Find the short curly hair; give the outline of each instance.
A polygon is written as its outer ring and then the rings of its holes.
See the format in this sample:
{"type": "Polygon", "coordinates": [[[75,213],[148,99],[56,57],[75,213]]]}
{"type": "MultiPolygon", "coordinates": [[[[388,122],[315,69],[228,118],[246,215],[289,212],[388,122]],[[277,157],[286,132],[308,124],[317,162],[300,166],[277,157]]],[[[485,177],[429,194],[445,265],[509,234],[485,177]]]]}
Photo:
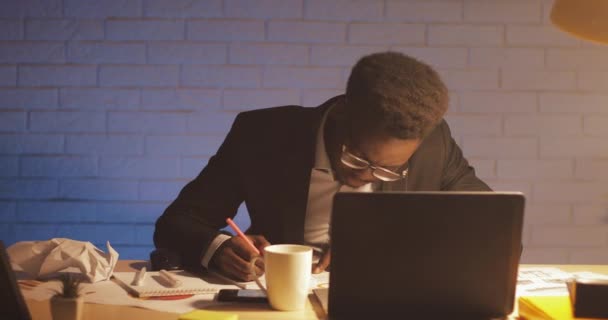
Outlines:
{"type": "Polygon", "coordinates": [[[387,136],[402,139],[420,139],[427,135],[441,120],[447,109],[449,99],[447,89],[436,71],[428,65],[412,57],[396,52],[381,52],[365,56],[356,63],[347,82],[346,93],[345,119],[350,123],[350,130],[366,136],[373,135],[387,136]]]}

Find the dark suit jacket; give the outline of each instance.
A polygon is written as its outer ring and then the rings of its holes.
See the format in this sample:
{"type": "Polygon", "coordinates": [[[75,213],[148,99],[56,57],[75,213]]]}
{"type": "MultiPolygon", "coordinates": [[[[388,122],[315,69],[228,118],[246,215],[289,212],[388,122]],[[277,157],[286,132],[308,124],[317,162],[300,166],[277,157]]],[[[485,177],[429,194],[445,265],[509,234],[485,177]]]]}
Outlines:
{"type": "MultiPolygon", "coordinates": [[[[226,217],[234,217],[240,204],[245,201],[251,220],[251,226],[247,233],[264,235],[271,243],[303,243],[304,223],[311,170],[314,165],[317,130],[324,113],[335,101],[344,97],[340,95],[315,108],[306,108],[298,106],[287,106],[243,112],[237,116],[224,142],[199,175],[184,187],[177,198],[157,221],[154,239],[156,247],[167,248],[180,254],[186,267],[190,269],[201,268],[200,260],[212,240],[225,225],[226,217]]],[[[407,180],[381,184],[380,190],[436,191],[443,190],[491,190],[488,186],[476,177],[474,172],[451,136],[447,123],[443,120],[424,140],[409,162],[409,175],[407,180]]]]}

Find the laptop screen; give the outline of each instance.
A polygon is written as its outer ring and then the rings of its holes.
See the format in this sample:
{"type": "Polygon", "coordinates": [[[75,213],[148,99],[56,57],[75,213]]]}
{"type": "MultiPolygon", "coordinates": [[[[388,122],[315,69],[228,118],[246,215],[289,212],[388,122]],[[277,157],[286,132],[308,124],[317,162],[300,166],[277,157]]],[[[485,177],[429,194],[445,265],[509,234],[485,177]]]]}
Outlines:
{"type": "Polygon", "coordinates": [[[385,193],[337,193],[334,199],[331,232],[332,259],[329,294],[329,314],[331,318],[376,317],[386,314],[420,315],[426,318],[431,314],[462,315],[468,318],[499,317],[509,314],[513,309],[523,221],[524,197],[518,193],[474,192],[419,192],[385,193]]]}
{"type": "Polygon", "coordinates": [[[0,319],[30,320],[31,318],[28,310],[20,290],[18,286],[14,272],[11,267],[9,259],[4,243],[0,239],[0,289],[0,302],[0,319]]]}

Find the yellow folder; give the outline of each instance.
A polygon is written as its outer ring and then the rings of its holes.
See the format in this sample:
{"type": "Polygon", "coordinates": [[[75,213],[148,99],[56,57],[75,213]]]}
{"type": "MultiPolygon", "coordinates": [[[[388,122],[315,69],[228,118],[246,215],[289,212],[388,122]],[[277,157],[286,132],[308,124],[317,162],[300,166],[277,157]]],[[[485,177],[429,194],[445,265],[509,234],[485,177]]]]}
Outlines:
{"type": "Polygon", "coordinates": [[[180,315],[178,320],[238,320],[238,315],[224,312],[213,311],[203,310],[195,310],[188,313],[182,314],[180,315]]]}
{"type": "Polygon", "coordinates": [[[589,319],[587,318],[575,318],[573,317],[571,304],[569,296],[523,296],[518,299],[518,312],[520,317],[527,320],[557,320],[580,319],[589,319]]]}

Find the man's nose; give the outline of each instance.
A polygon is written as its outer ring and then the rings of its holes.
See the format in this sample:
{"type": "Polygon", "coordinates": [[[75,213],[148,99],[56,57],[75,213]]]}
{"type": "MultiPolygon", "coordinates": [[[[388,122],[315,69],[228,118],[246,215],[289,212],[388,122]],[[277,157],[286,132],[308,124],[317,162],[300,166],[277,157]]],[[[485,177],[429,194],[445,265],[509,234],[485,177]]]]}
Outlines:
{"type": "Polygon", "coordinates": [[[369,183],[374,182],[378,180],[372,173],[373,168],[368,168],[359,172],[361,173],[358,175],[358,179],[369,183]]]}

